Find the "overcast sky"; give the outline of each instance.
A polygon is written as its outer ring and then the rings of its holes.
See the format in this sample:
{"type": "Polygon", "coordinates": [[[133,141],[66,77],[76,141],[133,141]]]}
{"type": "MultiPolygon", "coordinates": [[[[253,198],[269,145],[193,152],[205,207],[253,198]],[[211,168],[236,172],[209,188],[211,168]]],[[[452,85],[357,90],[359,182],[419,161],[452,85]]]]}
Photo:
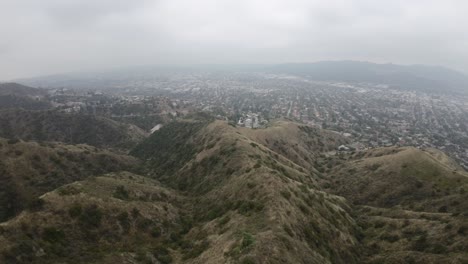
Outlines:
{"type": "Polygon", "coordinates": [[[276,0],[51,0],[0,0],[0,80],[74,71],[89,71],[114,67],[154,64],[257,63],[307,62],[346,59],[407,64],[421,64],[442,65],[468,72],[468,0],[276,0]]]}

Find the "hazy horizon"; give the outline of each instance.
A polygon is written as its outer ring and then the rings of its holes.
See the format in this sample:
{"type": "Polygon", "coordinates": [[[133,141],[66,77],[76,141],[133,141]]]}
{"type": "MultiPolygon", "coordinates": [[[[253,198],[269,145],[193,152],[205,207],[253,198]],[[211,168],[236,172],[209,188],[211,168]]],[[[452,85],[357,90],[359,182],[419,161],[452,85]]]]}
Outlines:
{"type": "Polygon", "coordinates": [[[112,1],[108,0],[61,1],[49,0],[42,1],[21,0],[0,3],[0,76],[1,81],[72,72],[88,72],[147,65],[246,64],[271,64],[345,60],[363,61],[409,65],[417,64],[446,67],[468,73],[468,37],[462,25],[468,24],[464,11],[468,9],[468,2],[454,0],[450,1],[394,1],[387,3],[366,0],[344,1],[267,1],[263,0],[247,1],[222,1],[204,0],[195,2],[179,0],[112,1]]]}

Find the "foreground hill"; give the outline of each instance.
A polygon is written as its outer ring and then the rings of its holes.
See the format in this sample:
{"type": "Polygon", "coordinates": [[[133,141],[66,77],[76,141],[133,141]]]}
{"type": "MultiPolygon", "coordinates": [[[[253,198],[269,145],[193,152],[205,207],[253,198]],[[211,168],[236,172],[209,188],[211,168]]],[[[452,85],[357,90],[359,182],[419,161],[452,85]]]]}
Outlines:
{"type": "MultiPolygon", "coordinates": [[[[5,263],[170,263],[358,263],[359,256],[358,227],[350,214],[352,210],[343,198],[320,191],[315,183],[315,175],[286,157],[251,139],[253,132],[232,127],[225,122],[194,119],[187,121],[172,123],[162,128],[131,152],[146,161],[147,174],[174,188],[162,187],[157,181],[133,174],[121,173],[92,178],[61,187],[41,197],[43,206],[30,210],[3,224],[0,239],[0,250],[5,263]]],[[[304,133],[297,124],[279,123],[274,129],[283,128],[300,134],[304,133]]]]}
{"type": "Polygon", "coordinates": [[[367,250],[365,259],[366,263],[466,263],[468,259],[468,231],[468,207],[467,202],[468,174],[443,153],[434,149],[421,150],[414,148],[381,148],[343,156],[339,159],[340,164],[332,168],[325,178],[321,180],[321,184],[327,191],[344,196],[348,200],[355,204],[357,219],[364,231],[364,245],[367,250]]]}
{"type": "Polygon", "coordinates": [[[16,83],[0,83],[0,109],[17,108],[21,108],[29,110],[42,110],[46,109],[51,108],[50,102],[46,99],[47,93],[45,90],[30,87],[26,86],[16,83]]]}
{"type": "Polygon", "coordinates": [[[421,150],[409,147],[410,148],[388,148],[376,149],[351,155],[345,162],[331,171],[333,189],[336,193],[345,197],[354,203],[383,207],[392,207],[398,205],[411,210],[437,212],[468,213],[468,206],[465,202],[468,198],[468,174],[441,152],[433,149],[421,150]]]}
{"type": "Polygon", "coordinates": [[[28,211],[9,221],[1,224],[0,245],[2,263],[170,263],[172,259],[170,252],[167,246],[180,229],[180,211],[172,205],[183,202],[178,196],[160,186],[156,181],[126,172],[121,172],[90,178],[86,180],[63,186],[55,191],[44,194],[41,198],[41,206],[28,211]]]}
{"type": "Polygon", "coordinates": [[[28,111],[17,109],[6,110],[0,111],[0,136],[7,138],[18,138],[27,140],[44,141],[56,141],[74,144],[87,144],[99,147],[124,148],[129,148],[135,145],[146,136],[146,132],[133,125],[120,123],[103,117],[79,114],[68,114],[50,110],[48,111],[28,111]]]}
{"type": "MultiPolygon", "coordinates": [[[[256,131],[231,127],[225,122],[189,121],[169,124],[154,134],[134,150],[133,154],[147,161],[150,175],[184,192],[196,202],[192,205],[193,226],[185,237],[205,247],[186,262],[193,263],[358,263],[359,243],[356,238],[357,226],[350,215],[350,208],[344,199],[320,191],[316,184],[315,173],[289,159],[288,155],[294,158],[300,150],[297,146],[298,141],[287,138],[307,138],[307,133],[303,127],[293,123],[279,122],[264,130],[256,131]],[[286,147],[295,147],[296,151],[275,152],[260,141],[269,139],[272,146],[280,143],[286,147]]],[[[332,148],[337,146],[337,142],[329,142],[326,147],[332,148]]],[[[329,132],[323,131],[324,140],[329,132]]],[[[305,157],[297,160],[303,161],[305,157]]]]}
{"type": "Polygon", "coordinates": [[[466,237],[468,228],[462,188],[466,177],[444,153],[406,148],[385,148],[353,153],[332,155],[331,151],[347,141],[335,133],[290,122],[273,122],[268,128],[253,130],[231,126],[227,123],[196,115],[191,119],[172,122],[155,132],[132,150],[131,154],[143,162],[139,175],[126,172],[118,172],[82,179],[65,185],[43,195],[35,206],[0,225],[0,257],[3,263],[294,263],[466,263],[468,259],[466,237]],[[444,194],[437,194],[437,188],[444,194]]]}
{"type": "Polygon", "coordinates": [[[15,215],[25,209],[36,205],[37,197],[60,186],[91,176],[113,171],[128,170],[136,168],[138,162],[135,158],[123,155],[118,155],[111,152],[86,145],[66,145],[58,143],[46,143],[26,142],[15,140],[0,139],[0,222],[15,215]]]}

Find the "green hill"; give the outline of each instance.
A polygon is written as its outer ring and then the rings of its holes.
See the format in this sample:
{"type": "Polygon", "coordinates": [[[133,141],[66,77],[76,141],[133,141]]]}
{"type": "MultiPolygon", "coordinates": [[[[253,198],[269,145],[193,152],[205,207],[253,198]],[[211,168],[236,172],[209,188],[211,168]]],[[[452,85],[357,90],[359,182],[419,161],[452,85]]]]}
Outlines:
{"type": "Polygon", "coordinates": [[[326,191],[343,196],[355,205],[357,220],[364,231],[365,263],[466,263],[468,259],[467,251],[468,209],[467,200],[468,174],[443,153],[434,149],[421,150],[414,148],[381,148],[338,157],[341,163],[333,168],[321,182],[326,191]]]}
{"type": "Polygon", "coordinates": [[[30,110],[43,110],[51,108],[51,104],[47,99],[47,92],[44,90],[30,87],[15,83],[0,83],[0,109],[19,108],[30,110]]]}
{"type": "MultiPolygon", "coordinates": [[[[108,153],[113,157],[100,164],[97,153],[91,153],[89,162],[97,165],[87,165],[90,175],[106,172],[96,170],[107,164],[114,164],[107,170],[115,172],[93,177],[70,178],[48,190],[27,210],[0,225],[0,257],[3,263],[306,263],[466,263],[468,259],[467,248],[466,173],[444,154],[434,150],[420,150],[412,148],[382,148],[359,152],[333,154],[333,150],[348,141],[336,133],[286,121],[272,122],[267,128],[255,130],[235,127],[225,122],[198,115],[188,119],[170,122],[134,147],[129,153],[136,158],[108,153]],[[130,169],[141,175],[121,171],[130,169]],[[126,161],[128,166],[114,167],[126,161]]],[[[91,151],[89,146],[59,146],[70,150],[91,151]]]]}
{"type": "MultiPolygon", "coordinates": [[[[321,191],[316,185],[315,173],[294,162],[285,155],[295,157],[296,152],[277,153],[262,143],[260,139],[268,140],[268,135],[275,135],[271,142],[284,141],[293,146],[308,135],[301,126],[293,123],[279,122],[264,130],[251,130],[235,128],[222,121],[209,122],[201,121],[186,121],[168,125],[154,134],[130,153],[146,160],[149,175],[183,192],[193,202],[192,207],[193,226],[185,237],[195,243],[208,244],[204,250],[193,256],[189,263],[279,263],[357,263],[359,243],[356,239],[357,226],[350,215],[350,208],[344,199],[321,191]],[[288,137],[298,140],[288,141],[288,137]],[[282,134],[275,132],[285,130],[282,134]]],[[[305,157],[297,160],[303,161],[305,157]]]]}
{"type": "Polygon", "coordinates": [[[36,198],[44,193],[52,190],[66,184],[92,176],[112,171],[126,170],[135,169],[138,164],[136,159],[128,156],[115,154],[108,151],[85,145],[66,145],[59,143],[46,143],[26,142],[15,140],[0,139],[0,221],[4,220],[13,216],[25,209],[35,205],[36,198]]]}
{"type": "Polygon", "coordinates": [[[7,138],[18,138],[26,140],[45,141],[57,141],[72,144],[87,144],[99,147],[108,147],[122,149],[130,148],[135,145],[146,136],[146,132],[133,125],[120,123],[103,117],[80,114],[67,114],[51,110],[45,111],[28,111],[16,109],[4,110],[0,112],[0,136],[7,138]]]}
{"type": "Polygon", "coordinates": [[[0,224],[0,247],[2,263],[147,263],[152,260],[157,260],[161,263],[170,263],[172,258],[168,246],[173,241],[177,231],[181,229],[180,220],[180,210],[171,205],[182,202],[181,198],[160,186],[156,181],[126,172],[121,172],[90,178],[86,180],[63,186],[52,192],[47,193],[41,196],[42,205],[30,210],[7,222],[0,224]]]}

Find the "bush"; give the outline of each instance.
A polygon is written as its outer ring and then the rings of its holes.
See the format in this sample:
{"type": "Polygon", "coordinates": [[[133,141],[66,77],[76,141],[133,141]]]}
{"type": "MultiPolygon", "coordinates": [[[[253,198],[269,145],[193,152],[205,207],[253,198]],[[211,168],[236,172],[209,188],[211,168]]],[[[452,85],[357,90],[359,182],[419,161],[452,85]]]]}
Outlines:
{"type": "Polygon", "coordinates": [[[424,251],[429,247],[429,245],[427,241],[427,236],[425,235],[421,235],[417,240],[413,242],[411,246],[412,250],[419,251],[423,252],[424,251]]]}
{"type": "Polygon", "coordinates": [[[283,197],[288,200],[290,199],[291,195],[291,193],[290,192],[286,190],[283,190],[280,192],[283,197]]]}
{"type": "Polygon", "coordinates": [[[30,202],[29,206],[29,210],[35,212],[35,211],[39,211],[43,209],[45,203],[44,200],[43,200],[39,198],[35,198],[34,200],[30,202]]]}
{"type": "Polygon", "coordinates": [[[151,236],[155,238],[159,237],[161,234],[161,228],[159,227],[153,227],[151,230],[151,236]]]}
{"type": "Polygon", "coordinates": [[[129,198],[129,194],[127,190],[126,190],[124,186],[121,185],[117,187],[113,194],[113,197],[122,200],[128,200],[129,198]]]}
{"type": "Polygon", "coordinates": [[[62,196],[71,195],[75,195],[80,193],[81,191],[79,189],[72,185],[67,185],[62,187],[57,190],[58,194],[62,196]]]}
{"type": "Polygon", "coordinates": [[[387,224],[383,221],[376,221],[374,224],[374,228],[381,228],[385,226],[387,224]]]}
{"type": "Polygon", "coordinates": [[[261,203],[253,201],[239,201],[236,205],[240,214],[246,215],[252,212],[257,211],[257,212],[262,210],[264,206],[261,203]]]}
{"type": "Polygon", "coordinates": [[[218,222],[219,225],[222,226],[226,224],[230,221],[230,216],[228,215],[223,216],[225,217],[220,218],[220,220],[218,222]]]}
{"type": "Polygon", "coordinates": [[[128,213],[125,211],[126,212],[121,212],[117,217],[118,220],[124,231],[124,232],[128,232],[130,228],[130,222],[128,213]]]}
{"type": "Polygon", "coordinates": [[[444,206],[439,207],[438,212],[445,213],[448,211],[448,207],[444,205],[444,206]]]}
{"type": "Polygon", "coordinates": [[[172,258],[169,252],[166,247],[161,246],[157,246],[154,250],[153,255],[163,264],[173,263],[172,262],[172,258]]]}
{"type": "Polygon", "coordinates": [[[245,256],[243,259],[242,257],[241,264],[254,264],[256,263],[254,258],[250,256],[245,256]]]}
{"type": "Polygon", "coordinates": [[[380,239],[387,241],[391,243],[393,243],[399,240],[401,238],[397,235],[389,234],[382,234],[380,237],[380,239]]]}
{"type": "Polygon", "coordinates": [[[15,144],[19,142],[21,140],[14,138],[16,139],[10,139],[6,142],[9,144],[15,144]]]}
{"type": "Polygon", "coordinates": [[[187,252],[183,253],[183,260],[185,260],[197,257],[203,253],[209,246],[209,242],[207,240],[203,240],[202,242],[195,245],[191,245],[189,242],[189,247],[191,246],[191,249],[187,252]]]}
{"type": "Polygon", "coordinates": [[[94,204],[85,208],[79,218],[80,223],[86,227],[91,228],[96,228],[100,226],[103,215],[102,211],[98,207],[98,206],[94,204]]]}
{"type": "Polygon", "coordinates": [[[82,211],[82,208],[80,204],[76,204],[72,205],[68,210],[68,214],[69,212],[70,217],[75,218],[81,215],[82,211]]]}
{"type": "Polygon", "coordinates": [[[250,248],[255,242],[255,240],[252,234],[248,233],[249,232],[244,232],[243,235],[243,237],[241,245],[241,250],[244,250],[250,248]]]}
{"type": "Polygon", "coordinates": [[[52,243],[58,243],[62,242],[65,238],[65,236],[64,232],[53,227],[47,227],[45,228],[44,228],[42,236],[45,241],[52,243]]]}
{"type": "Polygon", "coordinates": [[[447,247],[445,245],[439,244],[434,244],[432,249],[432,253],[437,254],[443,254],[447,253],[447,247]]]}
{"type": "Polygon", "coordinates": [[[466,226],[462,226],[458,229],[457,233],[461,235],[465,235],[468,228],[466,226]]]}

